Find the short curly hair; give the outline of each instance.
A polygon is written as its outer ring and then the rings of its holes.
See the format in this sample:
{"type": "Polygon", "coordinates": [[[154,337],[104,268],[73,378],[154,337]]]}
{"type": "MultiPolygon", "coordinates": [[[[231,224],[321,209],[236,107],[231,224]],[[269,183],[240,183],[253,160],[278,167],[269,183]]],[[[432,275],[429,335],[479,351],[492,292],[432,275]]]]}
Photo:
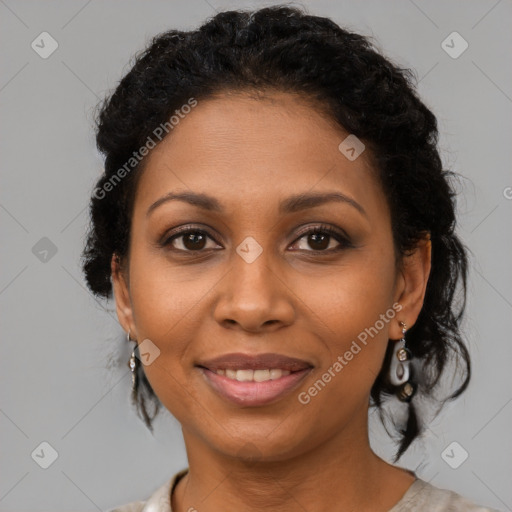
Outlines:
{"type": "MultiPolygon", "coordinates": [[[[456,362],[463,381],[446,400],[459,396],[467,387],[471,373],[469,353],[461,337],[460,324],[466,301],[467,251],[455,233],[455,193],[450,180],[458,175],[443,168],[437,147],[438,133],[436,117],[419,98],[413,84],[414,72],[399,67],[378,52],[367,37],[342,28],[328,18],[309,15],[301,8],[279,5],[251,11],[236,10],[220,12],[193,31],[170,30],[154,37],[147,48],[135,55],[132,68],[121,80],[112,94],[99,105],[96,126],[97,147],[105,157],[105,168],[91,197],[90,210],[91,222],[82,256],[83,269],[88,287],[96,296],[112,298],[111,261],[113,255],[123,258],[127,255],[131,220],[137,181],[146,160],[142,159],[113,187],[112,179],[158,126],[167,122],[172,114],[191,98],[204,99],[226,91],[255,91],[272,90],[298,94],[323,106],[323,111],[334,123],[364,142],[387,198],[391,213],[393,239],[398,261],[428,233],[431,239],[432,265],[423,306],[416,323],[408,332],[407,343],[415,361],[413,379],[419,391],[407,406],[407,417],[402,425],[394,422],[399,440],[395,463],[423,429],[415,402],[419,392],[429,398],[449,363],[456,362]]],[[[138,383],[132,398],[149,429],[161,404],[140,367],[141,395],[138,383]],[[147,413],[144,396],[153,402],[156,411],[151,418],[147,413]]],[[[371,405],[378,408],[383,422],[382,406],[396,390],[387,379],[392,346],[390,342],[380,372],[371,390],[371,405]]]]}

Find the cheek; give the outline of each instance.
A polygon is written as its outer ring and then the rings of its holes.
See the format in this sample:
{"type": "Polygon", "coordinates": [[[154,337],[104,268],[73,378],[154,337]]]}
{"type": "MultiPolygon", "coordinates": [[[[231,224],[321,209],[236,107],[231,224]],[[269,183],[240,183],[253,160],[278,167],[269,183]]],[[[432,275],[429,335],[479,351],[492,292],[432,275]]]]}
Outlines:
{"type": "Polygon", "coordinates": [[[139,343],[148,338],[157,348],[158,357],[150,364],[144,366],[144,371],[153,389],[164,405],[174,413],[187,406],[194,391],[188,384],[191,361],[194,333],[198,333],[204,320],[204,303],[217,280],[207,272],[199,275],[191,269],[185,271],[176,266],[172,266],[162,257],[156,257],[147,252],[133,250],[130,263],[130,291],[132,303],[133,318],[136,325],[139,343]]]}
{"type": "Polygon", "coordinates": [[[201,317],[197,313],[197,309],[201,307],[201,301],[212,289],[216,281],[211,272],[205,271],[196,265],[179,265],[168,260],[163,252],[159,253],[143,248],[132,252],[130,264],[130,289],[134,319],[140,335],[161,340],[174,340],[175,331],[183,330],[183,319],[188,323],[201,317]]]}
{"type": "Polygon", "coordinates": [[[324,381],[337,382],[332,387],[337,389],[334,394],[346,394],[348,389],[353,398],[360,398],[364,394],[368,393],[380,370],[389,338],[389,329],[393,322],[398,322],[398,306],[393,307],[394,285],[396,275],[391,251],[363,255],[351,264],[341,267],[321,286],[307,288],[307,283],[300,293],[307,298],[307,305],[318,319],[318,325],[321,330],[326,357],[322,359],[322,366],[316,378],[325,376],[324,381]]]}

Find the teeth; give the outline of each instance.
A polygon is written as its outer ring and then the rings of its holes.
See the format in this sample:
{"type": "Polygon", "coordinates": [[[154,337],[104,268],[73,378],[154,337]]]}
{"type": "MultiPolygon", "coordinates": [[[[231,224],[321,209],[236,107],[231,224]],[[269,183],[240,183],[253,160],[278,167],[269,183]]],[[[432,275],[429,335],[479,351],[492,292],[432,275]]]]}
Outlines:
{"type": "Polygon", "coordinates": [[[262,369],[264,370],[256,370],[254,371],[253,380],[256,382],[261,382],[265,381],[270,380],[271,376],[271,371],[266,369],[262,369]]]}
{"type": "Polygon", "coordinates": [[[248,381],[252,381],[253,379],[254,371],[249,369],[247,370],[237,370],[236,373],[236,380],[239,381],[243,382],[248,381]]]}
{"type": "Polygon", "coordinates": [[[270,372],[270,379],[273,380],[280,378],[283,375],[287,375],[291,372],[290,371],[286,371],[279,369],[271,369],[270,372]]]}
{"type": "Polygon", "coordinates": [[[256,382],[262,382],[270,380],[275,380],[290,374],[291,372],[287,370],[277,369],[264,369],[254,370],[246,369],[242,370],[220,369],[215,371],[219,375],[225,376],[231,379],[240,381],[241,382],[247,382],[251,381],[256,382]]]}

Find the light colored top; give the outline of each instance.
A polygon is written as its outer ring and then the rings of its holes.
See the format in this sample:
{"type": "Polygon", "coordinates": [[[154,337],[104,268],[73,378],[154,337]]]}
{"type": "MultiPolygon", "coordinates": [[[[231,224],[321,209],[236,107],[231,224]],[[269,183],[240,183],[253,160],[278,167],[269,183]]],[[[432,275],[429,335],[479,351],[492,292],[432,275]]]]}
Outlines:
{"type": "MultiPolygon", "coordinates": [[[[398,503],[393,506],[388,512],[443,512],[500,512],[494,509],[476,505],[453,491],[438,488],[421,479],[417,478],[404,494],[398,503]]],[[[172,512],[170,501],[171,494],[179,480],[188,472],[188,467],[175,474],[170,480],[155,491],[147,500],[132,502],[107,511],[109,512],[172,512]]]]}

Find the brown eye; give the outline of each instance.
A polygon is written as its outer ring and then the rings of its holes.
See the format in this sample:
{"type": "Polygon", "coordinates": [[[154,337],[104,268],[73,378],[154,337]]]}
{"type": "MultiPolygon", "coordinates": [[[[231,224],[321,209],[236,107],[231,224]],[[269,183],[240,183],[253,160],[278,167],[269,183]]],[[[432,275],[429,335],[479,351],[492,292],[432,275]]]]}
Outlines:
{"type": "Polygon", "coordinates": [[[308,242],[313,249],[318,250],[322,250],[327,249],[332,238],[330,235],[318,233],[312,233],[308,235],[308,242]]]}
{"type": "Polygon", "coordinates": [[[297,249],[309,252],[324,252],[328,253],[338,251],[351,245],[346,236],[329,226],[317,226],[303,233],[295,244],[299,243],[300,240],[304,239],[306,240],[305,244],[313,250],[310,250],[304,247],[297,249]]]}
{"type": "Polygon", "coordinates": [[[191,232],[183,236],[183,244],[187,249],[192,250],[198,250],[203,249],[206,241],[205,235],[200,233],[195,232],[191,232]]]}
{"type": "MultiPolygon", "coordinates": [[[[297,247],[301,251],[315,253],[333,253],[352,246],[347,236],[335,229],[329,226],[316,226],[302,233],[294,245],[300,244],[303,239],[305,240],[303,247],[297,247]]],[[[164,240],[161,244],[162,247],[166,247],[173,252],[182,253],[201,253],[209,250],[216,249],[219,245],[209,233],[200,229],[193,229],[189,226],[185,226],[164,240]],[[208,247],[209,240],[215,244],[208,247]]]]}
{"type": "Polygon", "coordinates": [[[207,244],[208,239],[214,241],[207,232],[196,229],[187,229],[171,236],[164,242],[164,246],[171,246],[172,250],[188,252],[199,252],[205,249],[207,244]]]}

